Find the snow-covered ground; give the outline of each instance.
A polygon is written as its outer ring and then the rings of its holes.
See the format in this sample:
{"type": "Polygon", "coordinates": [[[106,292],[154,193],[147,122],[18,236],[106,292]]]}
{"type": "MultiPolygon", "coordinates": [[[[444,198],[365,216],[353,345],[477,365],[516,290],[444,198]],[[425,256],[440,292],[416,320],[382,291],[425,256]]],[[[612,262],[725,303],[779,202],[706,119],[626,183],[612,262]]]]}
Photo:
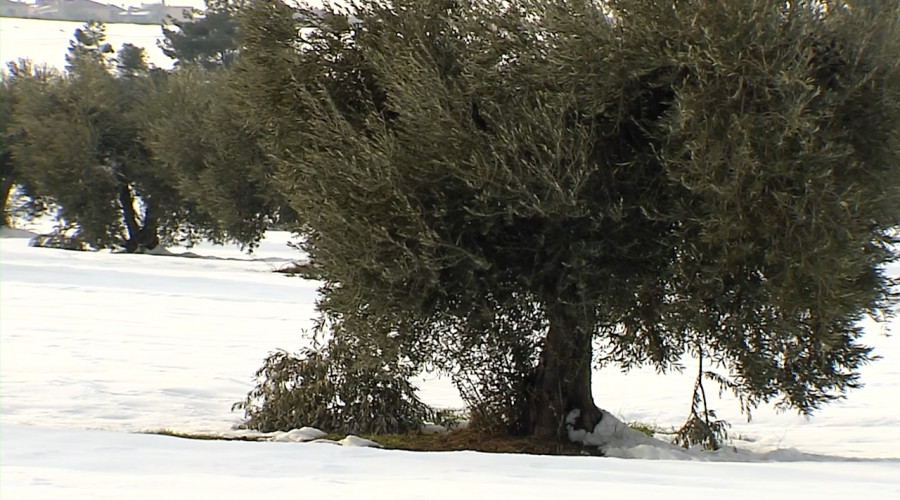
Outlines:
{"type": "MultiPolygon", "coordinates": [[[[751,423],[743,422],[732,402],[716,401],[719,413],[733,422],[738,450],[716,455],[685,455],[635,439],[617,441],[613,455],[639,458],[549,457],[475,453],[419,453],[289,442],[196,441],[141,433],[161,429],[189,432],[229,433],[242,416],[229,410],[252,387],[252,375],[269,351],[279,348],[294,349],[304,343],[303,330],[311,326],[316,284],[270,272],[299,256],[285,245],[290,236],[271,232],[252,259],[235,249],[206,245],[190,250],[206,258],[75,252],[27,247],[27,238],[0,239],[0,498],[242,498],[495,498],[499,493],[524,498],[565,498],[576,494],[635,498],[836,498],[865,495],[867,499],[900,498],[900,340],[885,327],[872,324],[866,339],[884,359],[864,368],[865,387],[808,420],[760,409],[751,423]]],[[[595,399],[619,418],[669,426],[683,422],[690,396],[692,375],[657,376],[651,369],[624,374],[608,369],[595,374],[595,399]]],[[[461,405],[448,381],[425,375],[419,384],[425,401],[444,407],[461,405]]]]}

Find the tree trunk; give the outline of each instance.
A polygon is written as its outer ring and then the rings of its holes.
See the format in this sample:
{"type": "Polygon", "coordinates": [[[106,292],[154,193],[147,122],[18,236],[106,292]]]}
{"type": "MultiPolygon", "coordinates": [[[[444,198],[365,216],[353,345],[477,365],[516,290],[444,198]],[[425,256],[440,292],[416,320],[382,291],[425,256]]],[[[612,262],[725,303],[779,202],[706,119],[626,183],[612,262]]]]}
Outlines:
{"type": "Polygon", "coordinates": [[[0,220],[3,226],[9,226],[10,220],[6,210],[8,200],[14,185],[11,179],[3,179],[0,188],[0,205],[0,220]]]}
{"type": "Polygon", "coordinates": [[[539,437],[568,440],[565,417],[573,410],[579,410],[580,414],[573,427],[592,430],[601,417],[601,412],[594,404],[591,387],[592,337],[591,322],[585,319],[584,307],[570,297],[559,297],[555,302],[547,304],[549,327],[537,369],[529,400],[531,434],[539,437]]]}
{"type": "Polygon", "coordinates": [[[144,223],[142,229],[141,228],[140,246],[147,250],[152,250],[158,246],[160,242],[158,231],[158,225],[157,218],[153,215],[152,206],[149,202],[149,200],[145,200],[145,208],[144,223]]]}
{"type": "Polygon", "coordinates": [[[127,231],[127,238],[125,242],[125,249],[128,253],[132,253],[142,250],[151,250],[160,244],[156,217],[151,216],[150,206],[145,207],[145,214],[143,227],[139,224],[136,213],[134,209],[134,200],[132,196],[131,191],[127,184],[123,184],[119,193],[119,202],[123,213],[123,217],[127,231]]]}
{"type": "Polygon", "coordinates": [[[124,244],[126,252],[133,253],[139,249],[141,236],[141,230],[138,224],[130,190],[127,184],[120,184],[119,201],[127,231],[126,239],[124,244]]]}

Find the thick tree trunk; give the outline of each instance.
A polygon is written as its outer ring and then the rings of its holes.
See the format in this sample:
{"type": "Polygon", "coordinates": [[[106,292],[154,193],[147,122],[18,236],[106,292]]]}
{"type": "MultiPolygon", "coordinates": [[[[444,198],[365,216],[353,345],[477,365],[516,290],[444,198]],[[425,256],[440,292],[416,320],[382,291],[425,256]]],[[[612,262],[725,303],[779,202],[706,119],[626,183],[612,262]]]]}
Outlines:
{"type": "Polygon", "coordinates": [[[127,253],[132,253],[142,250],[151,250],[156,247],[159,243],[156,220],[148,215],[145,219],[143,227],[139,224],[134,206],[134,201],[129,188],[126,184],[121,186],[119,194],[119,202],[122,210],[124,223],[126,224],[127,236],[125,243],[125,249],[127,253]]]}
{"type": "Polygon", "coordinates": [[[138,247],[138,241],[140,230],[136,219],[136,215],[133,204],[133,200],[128,185],[124,183],[120,185],[119,196],[119,202],[127,232],[125,243],[125,250],[129,253],[133,253],[137,251],[138,247]]]}
{"type": "Polygon", "coordinates": [[[11,179],[3,179],[0,188],[0,211],[0,220],[3,226],[9,226],[10,221],[6,209],[7,203],[13,187],[13,183],[11,179]]]}
{"type": "Polygon", "coordinates": [[[540,358],[530,396],[530,420],[531,434],[540,437],[556,439],[568,439],[566,431],[566,417],[572,410],[579,410],[580,414],[573,427],[591,430],[601,418],[601,412],[594,404],[591,387],[592,337],[589,321],[585,321],[583,308],[574,301],[568,301],[573,297],[561,297],[555,302],[546,306],[550,326],[540,358]]]}
{"type": "Polygon", "coordinates": [[[160,242],[158,230],[158,221],[151,211],[152,207],[148,204],[145,209],[144,223],[141,232],[140,245],[147,250],[152,250],[158,246],[160,242]]]}

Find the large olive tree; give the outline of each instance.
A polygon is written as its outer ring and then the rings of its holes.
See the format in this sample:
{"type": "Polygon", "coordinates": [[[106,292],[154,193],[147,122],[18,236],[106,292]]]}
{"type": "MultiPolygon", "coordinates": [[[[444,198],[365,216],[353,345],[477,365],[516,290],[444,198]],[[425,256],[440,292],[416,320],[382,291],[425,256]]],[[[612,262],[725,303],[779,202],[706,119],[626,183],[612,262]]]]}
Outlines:
{"type": "Polygon", "coordinates": [[[349,14],[324,15],[271,0],[257,0],[245,14],[241,81],[249,112],[267,127],[267,149],[279,164],[284,189],[304,224],[302,246],[311,258],[310,274],[322,280],[322,325],[335,343],[367,346],[353,353],[396,358],[395,366],[434,367],[452,372],[476,412],[487,407],[509,430],[551,437],[565,435],[566,417],[579,410],[574,427],[591,429],[602,416],[592,397],[592,364],[670,368],[688,353],[724,367],[717,380],[740,395],[746,409],[774,400],[806,414],[858,384],[858,367],[871,359],[856,323],[867,313],[890,308],[890,282],[881,267],[891,260],[900,213],[900,34],[896,12],[883,2],[732,0],[418,1],[358,2],[349,14]]]}

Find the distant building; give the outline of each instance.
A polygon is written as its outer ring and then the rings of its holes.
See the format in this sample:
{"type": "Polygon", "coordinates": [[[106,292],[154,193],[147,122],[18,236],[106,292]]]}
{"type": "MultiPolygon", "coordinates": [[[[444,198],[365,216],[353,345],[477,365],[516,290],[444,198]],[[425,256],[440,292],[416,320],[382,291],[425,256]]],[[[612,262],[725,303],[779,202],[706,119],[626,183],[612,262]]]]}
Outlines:
{"type": "Polygon", "coordinates": [[[164,0],[160,3],[142,3],[139,8],[130,7],[122,14],[130,20],[124,22],[139,24],[159,24],[168,18],[181,19],[185,18],[185,13],[190,13],[194,8],[187,6],[172,6],[166,5],[164,0]],[[135,19],[145,18],[148,21],[142,22],[135,19]]]}
{"type": "Polygon", "coordinates": [[[0,0],[0,17],[16,17],[21,18],[28,17],[28,15],[31,5],[21,2],[6,0],[0,0]]]}
{"type": "Polygon", "coordinates": [[[112,5],[104,4],[90,0],[37,0],[34,11],[34,18],[83,21],[98,21],[106,23],[116,22],[120,18],[125,9],[112,5]]]}
{"type": "Polygon", "coordinates": [[[33,3],[27,3],[13,0],[0,0],[0,17],[10,17],[74,21],[97,21],[109,23],[160,24],[170,17],[178,19],[184,18],[184,13],[192,10],[191,6],[172,6],[166,5],[164,0],[159,3],[151,4],[145,3],[136,8],[132,7],[128,9],[91,0],[37,0],[33,3]]]}

